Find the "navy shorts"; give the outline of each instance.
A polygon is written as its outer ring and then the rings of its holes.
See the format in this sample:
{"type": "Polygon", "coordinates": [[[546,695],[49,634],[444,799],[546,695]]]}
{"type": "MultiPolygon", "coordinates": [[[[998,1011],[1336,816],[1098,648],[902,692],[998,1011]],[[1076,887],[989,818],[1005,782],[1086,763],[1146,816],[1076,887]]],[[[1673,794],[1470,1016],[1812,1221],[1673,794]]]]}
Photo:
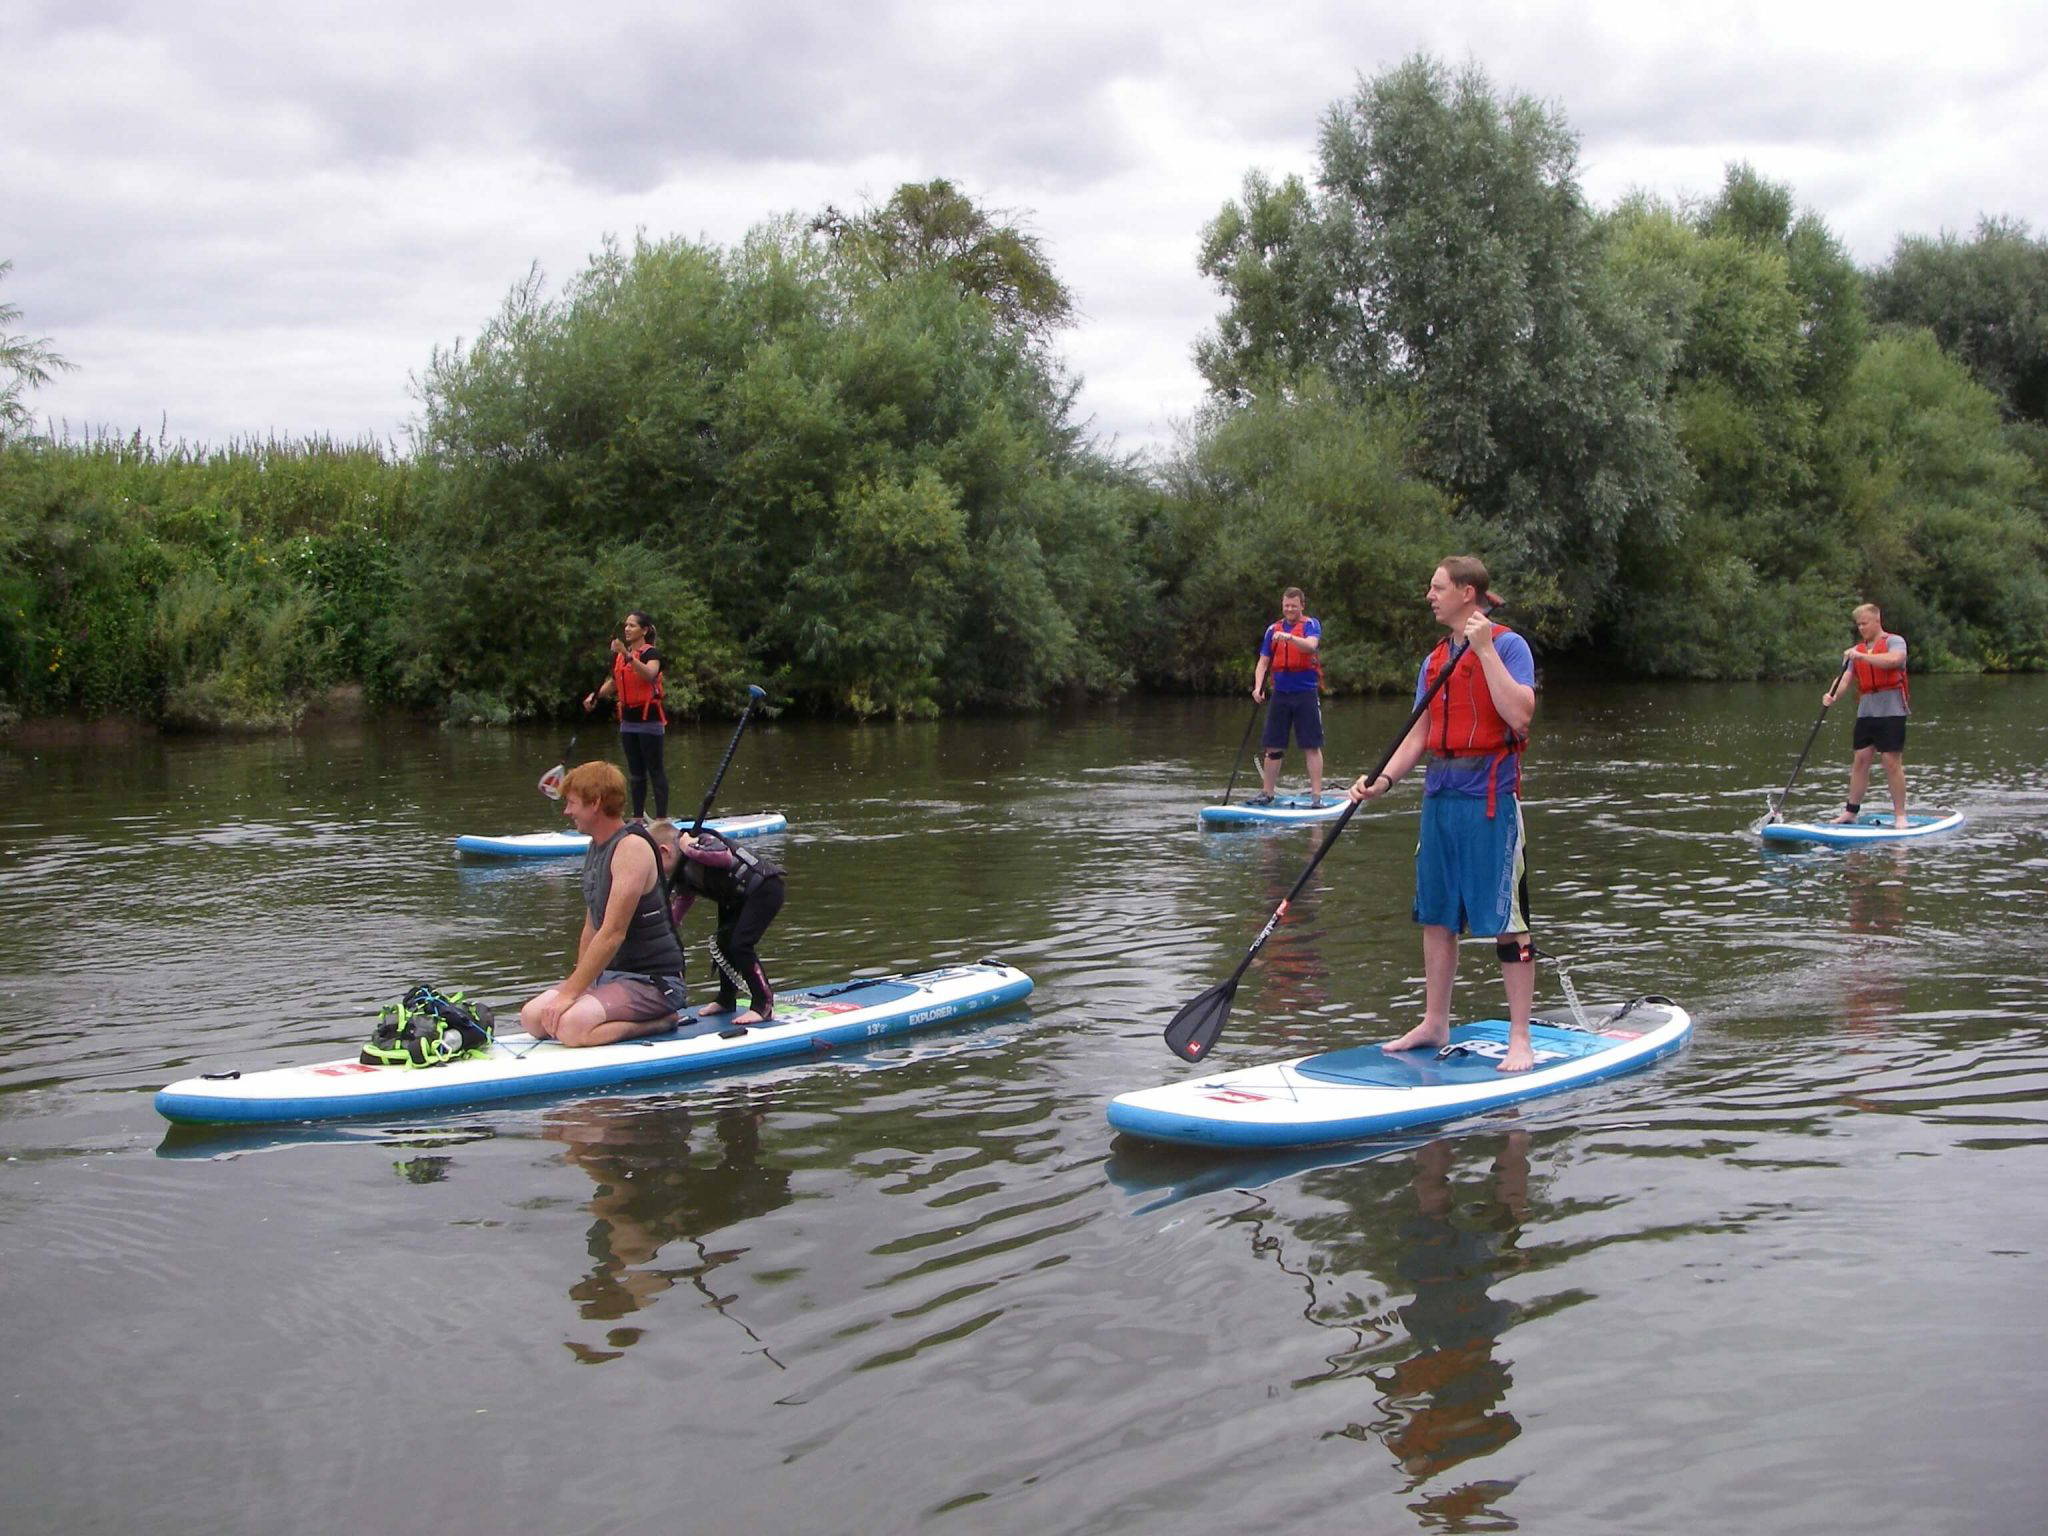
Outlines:
{"type": "Polygon", "coordinates": [[[1290,726],[1296,743],[1305,750],[1320,749],[1324,743],[1319,696],[1314,689],[1298,692],[1273,692],[1269,705],[1262,741],[1266,749],[1284,750],[1288,743],[1290,726]]]}
{"type": "Polygon", "coordinates": [[[1852,745],[1854,749],[1874,748],[1879,754],[1901,754],[1905,743],[1907,716],[1858,716],[1853,723],[1852,745]]]}

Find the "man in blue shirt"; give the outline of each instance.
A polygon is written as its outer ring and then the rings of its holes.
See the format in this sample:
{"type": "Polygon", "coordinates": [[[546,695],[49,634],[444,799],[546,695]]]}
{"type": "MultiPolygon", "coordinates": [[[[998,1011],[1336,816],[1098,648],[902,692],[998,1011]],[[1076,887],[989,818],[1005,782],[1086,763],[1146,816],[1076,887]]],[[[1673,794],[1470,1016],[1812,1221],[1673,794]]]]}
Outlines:
{"type": "Polygon", "coordinates": [[[1448,1042],[1459,933],[1493,934],[1509,1003],[1510,1041],[1500,1071],[1524,1071],[1534,1065],[1528,1030],[1534,992],[1533,950],[1526,913],[1524,837],[1518,797],[1520,758],[1535,707],[1534,658],[1523,638],[1488,618],[1493,599],[1485,565],[1473,556],[1453,556],[1434,571],[1427,597],[1434,617],[1448,632],[1417,674],[1416,705],[1446,665],[1452,674],[1389,760],[1386,771],[1369,781],[1361,776],[1350,791],[1353,800],[1377,799],[1427,755],[1413,920],[1424,927],[1425,1009],[1423,1022],[1384,1047],[1390,1052],[1440,1048],[1448,1042]]]}
{"type": "Polygon", "coordinates": [[[1282,596],[1282,618],[1264,631],[1251,694],[1256,702],[1264,700],[1269,674],[1274,687],[1263,734],[1262,791],[1249,803],[1270,806],[1291,730],[1304,752],[1314,805],[1322,804],[1323,732],[1319,703],[1321,630],[1319,620],[1305,615],[1305,595],[1299,587],[1289,587],[1282,596]]]}

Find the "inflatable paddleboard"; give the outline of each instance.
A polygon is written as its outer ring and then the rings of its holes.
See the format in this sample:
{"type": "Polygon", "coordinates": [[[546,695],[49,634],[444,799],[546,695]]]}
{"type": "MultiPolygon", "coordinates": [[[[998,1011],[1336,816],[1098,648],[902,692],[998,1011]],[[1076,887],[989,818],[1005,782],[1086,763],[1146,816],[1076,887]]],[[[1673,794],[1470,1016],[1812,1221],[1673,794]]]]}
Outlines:
{"type": "MultiPolygon", "coordinates": [[[[583,854],[588,848],[589,838],[575,832],[543,832],[529,834],[498,836],[462,835],[453,839],[456,852],[482,856],[532,858],[560,857],[583,854]]],[[[746,815],[709,818],[704,824],[707,829],[734,840],[784,831],[788,824],[783,813],[765,812],[746,815]]]]}
{"type": "Polygon", "coordinates": [[[1446,1051],[1386,1052],[1376,1043],[1119,1095],[1107,1107],[1111,1127],[1148,1140],[1221,1149],[1305,1147],[1399,1133],[1580,1086],[1638,1068],[1678,1048],[1692,1028],[1689,1014],[1665,998],[1647,997],[1616,1007],[1588,1010],[1589,1031],[1561,1009],[1538,1012],[1530,1028],[1536,1066],[1524,1074],[1498,1072],[1510,1025],[1501,1019],[1454,1026],[1446,1051]]]}
{"type": "Polygon", "coordinates": [[[574,1049],[525,1036],[512,1016],[487,1051],[439,1066],[420,1068],[363,1065],[353,1057],[297,1067],[210,1074],[173,1083],[155,1095],[156,1110],[175,1123],[220,1124],[302,1121],[458,1107],[525,1095],[604,1089],[654,1078],[722,1070],[923,1028],[1020,1001],[1032,991],[1032,980],[1018,969],[992,960],[922,972],[791,991],[778,995],[773,1020],[725,1039],[731,1013],[691,1019],[672,1032],[609,1045],[574,1049]]]}
{"type": "Polygon", "coordinates": [[[1966,818],[1959,812],[1934,815],[1908,815],[1908,827],[1897,828],[1890,814],[1865,812],[1854,823],[1814,822],[1769,822],[1760,829],[1762,838],[1768,842],[1850,846],[1913,839],[1942,833],[1961,825],[1966,818]]]}
{"type": "Polygon", "coordinates": [[[1308,791],[1277,794],[1271,805],[1259,806],[1244,802],[1203,806],[1198,815],[1203,826],[1237,826],[1257,824],[1295,824],[1331,821],[1340,817],[1349,803],[1349,780],[1334,789],[1326,784],[1321,807],[1313,805],[1308,791]]]}

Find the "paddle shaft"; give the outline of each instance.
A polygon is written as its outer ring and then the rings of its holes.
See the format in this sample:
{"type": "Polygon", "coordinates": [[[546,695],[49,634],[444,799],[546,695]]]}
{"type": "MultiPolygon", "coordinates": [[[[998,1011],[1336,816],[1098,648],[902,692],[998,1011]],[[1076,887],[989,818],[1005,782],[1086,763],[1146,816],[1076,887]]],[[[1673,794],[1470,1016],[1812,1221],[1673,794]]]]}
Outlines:
{"type": "Polygon", "coordinates": [[[756,685],[750,685],[748,702],[742,713],[712,781],[704,797],[690,830],[693,837],[700,832],[757,702],[765,696],[765,691],[756,685]]]}
{"type": "Polygon", "coordinates": [[[1228,805],[1241,766],[1244,754],[1254,727],[1258,722],[1262,701],[1254,699],[1250,718],[1241,741],[1222,803],[1228,805]]]}
{"type": "MultiPolygon", "coordinates": [[[[1239,977],[1283,919],[1292,902],[1301,892],[1363,802],[1353,800],[1324,837],[1312,858],[1268,920],[1237,969],[1239,977]]],[[[1469,643],[1462,643],[1451,650],[1445,666],[1428,688],[1367,778],[1368,782],[1379,777],[1414,727],[1424,716],[1437,693],[1444,687],[1453,670],[1469,648],[1469,643]]]]}
{"type": "MultiPolygon", "coordinates": [[[[1829,704],[1824,701],[1796,762],[1786,786],[1774,802],[1770,814],[1774,817],[1781,814],[1782,808],[1792,789],[1829,710],[1829,704]]],[[[1851,661],[1845,658],[1842,667],[1830,689],[1831,694],[1851,667],[1851,661]]]]}

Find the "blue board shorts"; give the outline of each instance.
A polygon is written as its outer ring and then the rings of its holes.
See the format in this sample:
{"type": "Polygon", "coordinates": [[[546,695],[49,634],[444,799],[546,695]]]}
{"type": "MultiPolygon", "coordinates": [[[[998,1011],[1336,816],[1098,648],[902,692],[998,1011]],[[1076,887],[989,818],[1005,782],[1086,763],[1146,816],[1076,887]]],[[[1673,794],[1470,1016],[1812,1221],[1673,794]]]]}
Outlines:
{"type": "Polygon", "coordinates": [[[1291,724],[1296,743],[1305,750],[1321,749],[1324,739],[1318,692],[1312,689],[1295,692],[1281,692],[1276,689],[1271,695],[1262,740],[1263,747],[1283,751],[1287,745],[1291,724]]]}
{"type": "Polygon", "coordinates": [[[1526,867],[1522,820],[1517,797],[1504,793],[1497,797],[1494,817],[1488,818],[1486,797],[1446,794],[1425,795],[1416,861],[1415,922],[1478,935],[1518,934],[1529,931],[1522,897],[1526,867]]]}

